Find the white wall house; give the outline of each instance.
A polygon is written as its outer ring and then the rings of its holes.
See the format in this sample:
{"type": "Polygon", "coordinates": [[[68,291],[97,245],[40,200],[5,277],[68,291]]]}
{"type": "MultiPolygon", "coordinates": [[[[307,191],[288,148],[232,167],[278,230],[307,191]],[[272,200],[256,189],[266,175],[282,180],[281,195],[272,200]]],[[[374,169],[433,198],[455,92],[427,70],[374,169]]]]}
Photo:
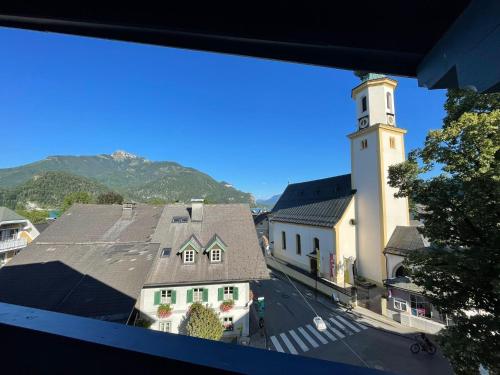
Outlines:
{"type": "Polygon", "coordinates": [[[151,328],[157,330],[173,333],[183,333],[182,329],[188,310],[193,302],[200,302],[214,309],[219,315],[221,321],[224,325],[226,329],[224,335],[229,336],[243,336],[245,337],[249,335],[249,309],[251,304],[249,282],[245,283],[232,283],[201,285],[181,286],[168,286],[153,288],[146,288],[142,290],[140,310],[150,318],[154,322],[151,328]],[[158,317],[157,311],[160,304],[170,304],[172,308],[172,314],[164,318],[158,317]],[[234,301],[234,306],[230,310],[225,312],[221,310],[221,303],[230,300],[234,301]]]}
{"type": "Polygon", "coordinates": [[[261,280],[269,277],[263,254],[260,248],[249,206],[244,204],[235,204],[205,205],[199,200],[194,200],[190,206],[182,204],[167,205],[163,211],[152,240],[160,245],[160,253],[144,286],[137,306],[143,319],[152,322],[151,329],[167,332],[185,334],[186,319],[190,307],[195,301],[214,309],[225,329],[224,336],[245,337],[249,335],[249,308],[252,302],[249,284],[249,280],[261,280]],[[161,313],[162,305],[168,305],[170,312],[166,315],[161,313]],[[232,300],[232,306],[228,309],[222,307],[232,300]]]}
{"type": "Polygon", "coordinates": [[[20,250],[24,248],[40,234],[34,225],[27,219],[19,215],[15,212],[5,207],[0,207],[0,267],[10,261],[20,250]]]}

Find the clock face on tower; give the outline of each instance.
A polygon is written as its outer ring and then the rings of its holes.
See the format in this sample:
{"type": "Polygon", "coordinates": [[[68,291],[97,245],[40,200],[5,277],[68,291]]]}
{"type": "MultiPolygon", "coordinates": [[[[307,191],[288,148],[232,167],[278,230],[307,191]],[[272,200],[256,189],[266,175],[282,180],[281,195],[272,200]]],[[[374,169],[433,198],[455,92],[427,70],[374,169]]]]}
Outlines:
{"type": "Polygon", "coordinates": [[[365,128],[368,127],[369,123],[369,119],[368,116],[367,116],[360,118],[358,121],[358,125],[360,130],[365,128]]]}

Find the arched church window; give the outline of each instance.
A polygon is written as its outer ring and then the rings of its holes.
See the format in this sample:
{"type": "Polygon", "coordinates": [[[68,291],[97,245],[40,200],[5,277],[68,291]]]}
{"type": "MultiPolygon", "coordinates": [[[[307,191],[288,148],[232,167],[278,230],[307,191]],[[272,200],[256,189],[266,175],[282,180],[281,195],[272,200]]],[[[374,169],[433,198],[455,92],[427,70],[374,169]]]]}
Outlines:
{"type": "Polygon", "coordinates": [[[386,95],[387,105],[387,109],[390,111],[392,111],[392,96],[390,92],[387,92],[386,95]]]}

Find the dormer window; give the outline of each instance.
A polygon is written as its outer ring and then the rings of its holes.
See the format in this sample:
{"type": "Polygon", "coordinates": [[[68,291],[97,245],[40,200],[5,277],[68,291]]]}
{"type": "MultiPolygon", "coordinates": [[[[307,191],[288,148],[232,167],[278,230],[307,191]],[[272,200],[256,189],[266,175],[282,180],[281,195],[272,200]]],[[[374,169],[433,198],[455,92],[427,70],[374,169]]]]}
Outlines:
{"type": "Polygon", "coordinates": [[[182,254],[184,264],[191,264],[195,263],[195,254],[199,252],[200,252],[202,247],[200,242],[198,240],[194,235],[191,235],[184,243],[180,248],[177,254],[182,254]]]}
{"type": "Polygon", "coordinates": [[[221,249],[212,249],[210,252],[210,260],[212,263],[216,263],[221,262],[221,249]]]}
{"type": "Polygon", "coordinates": [[[186,264],[190,264],[194,263],[195,251],[196,250],[186,250],[183,252],[184,262],[186,264]]]}
{"type": "Polygon", "coordinates": [[[227,248],[227,246],[217,234],[216,233],[208,243],[205,252],[209,257],[211,263],[218,263],[222,262],[223,251],[224,252],[226,252],[227,248]]]}

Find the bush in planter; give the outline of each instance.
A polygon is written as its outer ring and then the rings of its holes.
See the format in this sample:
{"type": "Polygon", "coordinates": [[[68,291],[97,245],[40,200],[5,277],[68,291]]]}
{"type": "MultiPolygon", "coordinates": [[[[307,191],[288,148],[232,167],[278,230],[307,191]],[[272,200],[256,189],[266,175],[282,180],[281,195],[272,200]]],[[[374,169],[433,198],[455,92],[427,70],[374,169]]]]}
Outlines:
{"type": "Polygon", "coordinates": [[[171,304],[162,304],[158,306],[157,315],[160,318],[165,318],[169,317],[172,313],[172,307],[169,305],[171,304]]]}
{"type": "Polygon", "coordinates": [[[221,303],[220,308],[221,311],[224,312],[230,311],[234,306],[234,301],[232,300],[226,300],[221,303]]]}

